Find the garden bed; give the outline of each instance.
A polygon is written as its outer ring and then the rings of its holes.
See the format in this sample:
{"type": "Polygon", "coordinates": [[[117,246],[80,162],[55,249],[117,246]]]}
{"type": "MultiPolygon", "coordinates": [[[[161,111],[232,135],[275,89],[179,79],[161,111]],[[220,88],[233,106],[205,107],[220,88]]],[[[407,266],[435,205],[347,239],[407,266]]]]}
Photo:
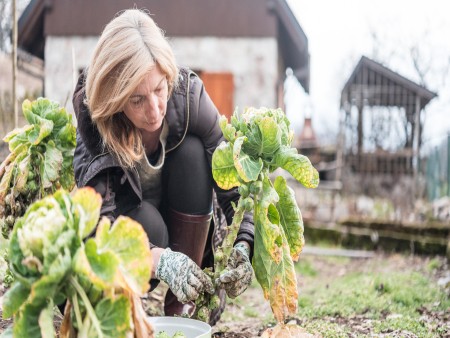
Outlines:
{"type": "MultiPolygon", "coordinates": [[[[298,315],[291,319],[311,333],[325,337],[450,337],[450,271],[447,260],[442,257],[426,257],[396,254],[375,253],[372,258],[356,258],[303,254],[296,266],[300,293],[298,315]]],[[[255,283],[244,294],[234,300],[230,300],[221,319],[213,328],[213,337],[229,338],[236,337],[257,337],[267,328],[275,323],[269,304],[263,297],[261,288],[255,283]]],[[[148,313],[154,315],[162,315],[163,294],[167,287],[161,284],[144,302],[148,313]]],[[[0,321],[0,331],[8,325],[8,321],[0,321]]],[[[56,315],[55,326],[60,324],[56,315]]],[[[332,252],[339,255],[339,249],[332,252]]]]}

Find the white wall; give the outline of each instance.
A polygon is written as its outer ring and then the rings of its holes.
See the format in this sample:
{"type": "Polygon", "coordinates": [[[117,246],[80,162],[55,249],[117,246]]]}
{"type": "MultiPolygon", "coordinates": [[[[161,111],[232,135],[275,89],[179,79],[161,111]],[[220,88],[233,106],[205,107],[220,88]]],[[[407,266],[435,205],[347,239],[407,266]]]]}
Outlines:
{"type": "Polygon", "coordinates": [[[45,96],[52,100],[56,101],[65,106],[68,112],[73,112],[72,99],[73,92],[78,76],[79,70],[87,66],[96,44],[98,40],[98,36],[86,37],[58,37],[50,36],[46,38],[45,53],[45,96]]]}
{"type": "MultiPolygon", "coordinates": [[[[231,39],[208,37],[203,38],[171,38],[170,41],[179,65],[187,66],[192,69],[213,72],[230,72],[234,74],[234,104],[241,110],[247,106],[259,106],[276,107],[277,61],[278,63],[276,39],[269,38],[253,39],[239,38],[231,39]]],[[[98,37],[59,37],[51,36],[46,39],[45,56],[45,96],[65,106],[69,112],[73,112],[71,100],[79,69],[86,67],[94,50],[98,37]]]]}
{"type": "Polygon", "coordinates": [[[247,38],[230,38],[198,37],[196,38],[174,38],[170,39],[177,60],[180,65],[186,65],[195,70],[215,72],[230,72],[234,74],[234,84],[235,88],[234,103],[241,110],[247,106],[259,106],[276,107],[276,83],[278,75],[277,66],[278,59],[277,54],[277,44],[276,39],[268,38],[253,39],[247,38]]]}

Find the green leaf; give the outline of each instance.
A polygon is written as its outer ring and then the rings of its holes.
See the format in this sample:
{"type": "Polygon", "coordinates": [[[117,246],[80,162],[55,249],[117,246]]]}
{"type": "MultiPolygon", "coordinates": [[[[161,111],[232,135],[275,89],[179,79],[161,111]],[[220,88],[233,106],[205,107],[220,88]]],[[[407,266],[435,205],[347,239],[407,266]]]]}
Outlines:
{"type": "Polygon", "coordinates": [[[256,277],[263,289],[266,298],[268,298],[270,287],[270,271],[272,263],[281,261],[281,252],[280,244],[282,243],[281,234],[281,230],[278,223],[273,223],[279,221],[279,216],[274,204],[278,202],[279,198],[277,193],[272,187],[269,180],[266,176],[263,181],[263,190],[260,195],[261,199],[255,198],[254,205],[255,238],[253,262],[256,277]]]}
{"type": "MultiPolygon", "coordinates": [[[[101,330],[103,333],[105,338],[125,338],[131,329],[131,305],[129,300],[125,296],[121,295],[113,299],[105,298],[100,301],[95,308],[95,312],[101,324],[101,330]]],[[[90,337],[96,337],[96,332],[92,327],[88,335],[90,337]]]]}
{"type": "Polygon", "coordinates": [[[262,144],[262,154],[266,157],[273,155],[281,146],[281,131],[278,126],[277,122],[274,118],[270,117],[264,117],[259,124],[259,128],[261,132],[262,144]]]}
{"type": "Polygon", "coordinates": [[[97,244],[93,238],[89,238],[85,244],[85,247],[78,250],[74,258],[74,269],[77,273],[85,276],[92,283],[97,287],[103,290],[105,289],[114,287],[119,265],[119,258],[110,251],[102,251],[98,248],[97,244]]]}
{"type": "Polygon", "coordinates": [[[230,143],[220,142],[222,143],[218,146],[213,154],[212,161],[212,171],[213,177],[219,187],[223,189],[228,190],[232,188],[240,185],[238,178],[239,176],[234,164],[233,157],[233,152],[232,147],[230,143]]]}
{"type": "Polygon", "coordinates": [[[25,303],[15,318],[13,330],[13,337],[41,338],[41,331],[39,325],[39,318],[41,311],[45,308],[45,304],[41,304],[37,305],[28,303],[25,303]]]}
{"type": "Polygon", "coordinates": [[[43,140],[45,138],[50,135],[53,129],[53,122],[49,120],[44,119],[38,116],[34,115],[30,112],[30,120],[32,115],[32,120],[35,120],[35,123],[33,123],[34,128],[30,131],[28,135],[28,139],[31,144],[36,145],[40,144],[43,140]]]}
{"type": "Polygon", "coordinates": [[[38,318],[38,322],[40,329],[42,337],[55,337],[56,335],[53,323],[53,308],[54,304],[52,300],[51,299],[48,303],[47,307],[44,308],[41,312],[38,318]]]}
{"type": "Polygon", "coordinates": [[[290,173],[295,179],[306,187],[310,188],[314,188],[318,186],[319,182],[319,175],[316,169],[312,165],[308,158],[305,156],[298,154],[296,148],[282,147],[275,157],[273,162],[278,166],[284,169],[290,173]]]}
{"type": "Polygon", "coordinates": [[[59,181],[61,185],[64,189],[71,192],[75,185],[74,174],[74,169],[72,164],[73,162],[73,150],[70,151],[63,151],[63,160],[62,169],[60,173],[60,176],[59,181]]]}
{"type": "Polygon", "coordinates": [[[75,217],[78,221],[78,229],[80,238],[84,238],[90,234],[94,229],[98,222],[100,215],[100,211],[102,204],[102,198],[100,194],[96,192],[92,187],[86,187],[82,189],[78,189],[72,197],[72,201],[73,213],[75,217]]]}
{"type": "Polygon", "coordinates": [[[62,271],[64,275],[71,267],[71,254],[70,250],[73,246],[76,239],[76,235],[75,230],[70,228],[59,234],[55,242],[50,246],[45,248],[44,253],[44,266],[43,273],[54,274],[53,270],[62,271]]]}
{"type": "Polygon", "coordinates": [[[280,216],[280,222],[286,235],[288,245],[290,249],[290,253],[293,260],[297,261],[305,243],[303,234],[304,232],[303,222],[301,214],[297,204],[294,191],[288,186],[286,181],[282,176],[278,176],[274,182],[274,187],[278,194],[280,199],[276,206],[280,216]]]}
{"type": "Polygon", "coordinates": [[[252,159],[249,155],[245,154],[242,150],[242,145],[246,139],[246,137],[240,137],[235,140],[233,147],[233,159],[235,167],[239,175],[243,181],[248,182],[257,180],[260,173],[263,167],[263,163],[260,157],[257,161],[252,159]]]}
{"type": "Polygon", "coordinates": [[[30,132],[34,127],[33,125],[25,125],[24,127],[18,128],[15,129],[7,134],[2,140],[8,143],[9,143],[9,148],[10,152],[14,152],[16,148],[20,145],[29,143],[28,139],[28,135],[30,132]]]}
{"type": "Polygon", "coordinates": [[[149,238],[141,225],[130,218],[123,216],[119,216],[111,227],[109,222],[103,221],[99,224],[96,234],[95,240],[98,246],[98,251],[104,253],[108,252],[112,254],[117,258],[119,263],[116,283],[120,285],[125,289],[130,290],[139,295],[145,294],[149,287],[149,282],[151,277],[152,261],[149,242],[149,238]]]}
{"type": "Polygon", "coordinates": [[[222,115],[219,120],[219,125],[226,140],[233,143],[236,137],[236,130],[232,125],[228,123],[228,121],[226,117],[222,115]]]}
{"type": "Polygon", "coordinates": [[[71,123],[67,123],[60,129],[57,135],[57,139],[60,144],[64,147],[70,147],[72,148],[76,146],[76,129],[71,123]]]}
{"type": "Polygon", "coordinates": [[[62,154],[60,150],[56,148],[54,141],[49,141],[46,145],[46,150],[44,156],[44,161],[40,168],[40,173],[42,180],[42,184],[44,188],[48,188],[52,187],[52,183],[59,178],[59,172],[62,167],[63,158],[62,154]]]}
{"type": "Polygon", "coordinates": [[[21,283],[16,281],[7,292],[3,297],[3,319],[11,318],[14,314],[15,315],[21,306],[25,301],[27,299],[30,292],[30,289],[21,283]]]}

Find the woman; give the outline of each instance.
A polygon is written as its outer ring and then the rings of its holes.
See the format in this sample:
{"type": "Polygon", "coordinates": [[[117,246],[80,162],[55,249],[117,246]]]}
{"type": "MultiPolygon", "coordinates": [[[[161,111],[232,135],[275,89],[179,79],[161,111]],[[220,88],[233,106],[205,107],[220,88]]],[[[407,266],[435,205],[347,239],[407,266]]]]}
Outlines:
{"type": "MultiPolygon", "coordinates": [[[[230,225],[234,212],[231,202],[237,203],[239,196],[236,190],[222,191],[213,181],[211,171],[211,159],[216,146],[224,139],[218,124],[219,115],[198,77],[187,69],[178,69],[171,48],[160,30],[150,16],[139,10],[134,9],[124,11],[107,25],[101,35],[87,71],[81,75],[74,93],[73,102],[78,124],[74,167],[77,186],[93,186],[103,197],[101,214],[113,220],[120,215],[126,215],[141,223],[150,238],[153,261],[152,287],[162,280],[170,287],[165,299],[164,310],[166,315],[192,314],[194,308],[193,302],[201,292],[214,293],[212,281],[200,268],[213,265],[212,251],[222,229],[219,215],[225,215],[226,221],[230,225]],[[213,219],[213,210],[218,211],[213,219]]],[[[250,261],[254,232],[252,215],[246,214],[240,228],[228,265],[228,272],[219,276],[219,285],[232,299],[243,292],[251,282],[252,270],[250,261]]],[[[223,295],[222,306],[211,318],[212,325],[219,318],[225,304],[223,295]]]]}

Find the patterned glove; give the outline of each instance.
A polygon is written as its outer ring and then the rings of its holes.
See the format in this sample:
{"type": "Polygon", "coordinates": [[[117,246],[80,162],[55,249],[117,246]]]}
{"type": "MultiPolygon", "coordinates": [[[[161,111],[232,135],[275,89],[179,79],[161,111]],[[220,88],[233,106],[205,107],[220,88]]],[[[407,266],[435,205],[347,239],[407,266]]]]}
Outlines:
{"type": "Polygon", "coordinates": [[[155,274],[157,278],[166,282],[173,293],[181,303],[185,303],[196,299],[199,295],[201,293],[207,292],[213,294],[214,292],[214,288],[210,279],[201,269],[197,264],[184,254],[179,252],[174,252],[167,247],[161,255],[155,274]]]}
{"type": "Polygon", "coordinates": [[[216,282],[219,287],[225,289],[229,298],[234,298],[244,292],[251,283],[252,279],[253,271],[249,257],[250,249],[243,243],[237,243],[234,247],[230,255],[227,266],[228,271],[220,275],[216,282]]]}

